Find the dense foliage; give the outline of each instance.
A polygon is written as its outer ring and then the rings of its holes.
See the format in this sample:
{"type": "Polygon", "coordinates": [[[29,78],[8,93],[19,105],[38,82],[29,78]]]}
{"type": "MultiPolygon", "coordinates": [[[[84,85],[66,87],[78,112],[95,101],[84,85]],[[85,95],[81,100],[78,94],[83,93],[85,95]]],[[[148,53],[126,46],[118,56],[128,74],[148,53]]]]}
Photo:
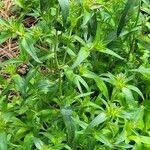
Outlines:
{"type": "MultiPolygon", "coordinates": [[[[150,150],[150,64],[149,60],[150,56],[150,0],[144,0],[57,0],[13,0],[13,4],[11,8],[11,14],[8,18],[0,17],[0,44],[3,45],[9,40],[17,42],[19,53],[14,57],[0,61],[0,150],[74,150],[131,150],[150,150]],[[26,23],[28,17],[30,22],[26,23]]],[[[1,10],[3,6],[3,0],[0,3],[1,10]]]]}

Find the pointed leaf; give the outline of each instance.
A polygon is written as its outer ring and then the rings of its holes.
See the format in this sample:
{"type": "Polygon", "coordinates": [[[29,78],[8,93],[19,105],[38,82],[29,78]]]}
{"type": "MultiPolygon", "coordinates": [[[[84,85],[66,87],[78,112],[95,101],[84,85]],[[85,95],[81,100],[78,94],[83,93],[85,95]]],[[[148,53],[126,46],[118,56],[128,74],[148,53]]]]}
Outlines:
{"type": "Polygon", "coordinates": [[[59,4],[60,5],[63,19],[64,26],[66,24],[68,16],[69,16],[69,9],[70,7],[69,0],[58,0],[59,4]]]}
{"type": "Polygon", "coordinates": [[[141,91],[136,87],[132,85],[128,85],[125,87],[129,88],[129,89],[134,91],[140,95],[143,100],[144,100],[144,97],[141,91]]]}
{"type": "Polygon", "coordinates": [[[123,60],[124,58],[120,56],[116,53],[113,51],[109,49],[105,49],[105,50],[100,52],[105,53],[113,56],[123,60]]]}
{"type": "Polygon", "coordinates": [[[89,78],[93,79],[96,83],[97,86],[101,92],[102,92],[106,99],[109,99],[109,96],[107,87],[101,78],[94,73],[89,71],[84,71],[82,75],[83,76],[87,78],[89,78]]]}
{"type": "Polygon", "coordinates": [[[129,11],[133,4],[133,1],[135,0],[127,0],[126,4],[121,17],[119,23],[117,30],[117,36],[119,36],[124,26],[126,21],[126,17],[129,11]]]}
{"type": "Polygon", "coordinates": [[[74,139],[75,135],[75,127],[74,120],[72,118],[72,114],[70,109],[68,108],[63,108],[61,111],[62,116],[66,127],[68,140],[68,143],[71,144],[74,139]]]}
{"type": "Polygon", "coordinates": [[[101,113],[96,117],[92,120],[92,122],[88,125],[87,129],[92,128],[93,128],[98,125],[106,121],[107,120],[107,116],[106,113],[103,112],[101,113]]]}
{"type": "MultiPolygon", "coordinates": [[[[8,40],[11,36],[10,31],[2,31],[0,34],[0,44],[1,44],[8,40]]],[[[0,50],[1,50],[1,49],[0,48],[0,50]]]]}
{"type": "Polygon", "coordinates": [[[89,56],[90,52],[88,49],[89,48],[82,47],[78,54],[77,58],[73,65],[72,64],[72,68],[74,68],[81,64],[85,59],[89,56]]]}
{"type": "Polygon", "coordinates": [[[150,74],[150,68],[140,67],[138,69],[134,69],[130,70],[130,71],[142,73],[145,74],[143,73],[150,74]]]}
{"type": "Polygon", "coordinates": [[[20,43],[24,51],[26,51],[36,62],[41,63],[41,62],[37,56],[35,47],[34,46],[32,42],[32,39],[27,38],[23,38],[21,41],[21,43],[20,43]]]}
{"type": "Polygon", "coordinates": [[[122,91],[124,94],[127,102],[130,107],[134,107],[135,103],[134,98],[130,89],[124,87],[123,86],[122,91]]]}
{"type": "Polygon", "coordinates": [[[7,137],[5,132],[4,131],[0,131],[0,150],[7,150],[8,149],[7,146],[7,137]]]}

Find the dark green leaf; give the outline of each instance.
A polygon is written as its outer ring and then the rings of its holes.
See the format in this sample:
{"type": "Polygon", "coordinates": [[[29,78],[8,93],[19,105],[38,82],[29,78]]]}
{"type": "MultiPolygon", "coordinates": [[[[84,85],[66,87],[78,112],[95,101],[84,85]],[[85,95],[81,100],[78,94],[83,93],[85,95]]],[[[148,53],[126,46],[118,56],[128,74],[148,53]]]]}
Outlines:
{"type": "Polygon", "coordinates": [[[124,26],[126,21],[126,17],[129,11],[133,4],[133,1],[135,0],[127,0],[126,4],[121,17],[119,23],[117,30],[117,36],[119,36],[124,26]]]}
{"type": "Polygon", "coordinates": [[[63,20],[64,26],[66,24],[68,16],[69,16],[69,11],[70,7],[69,0],[58,0],[59,4],[61,8],[63,20]]]}

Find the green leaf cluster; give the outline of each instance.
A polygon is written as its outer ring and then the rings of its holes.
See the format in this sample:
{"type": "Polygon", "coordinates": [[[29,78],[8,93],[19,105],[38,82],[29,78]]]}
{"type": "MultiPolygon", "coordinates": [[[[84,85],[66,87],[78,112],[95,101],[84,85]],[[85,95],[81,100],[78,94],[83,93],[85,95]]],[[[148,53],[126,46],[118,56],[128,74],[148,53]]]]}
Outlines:
{"type": "Polygon", "coordinates": [[[103,150],[150,150],[150,60],[150,4],[149,0],[46,0],[13,0],[12,15],[7,19],[0,17],[0,55],[2,50],[1,45],[5,45],[9,39],[18,43],[19,54],[14,58],[0,62],[0,150],[103,150]],[[23,65],[27,65],[28,68],[25,74],[18,73],[18,69],[23,65]],[[31,22],[31,26],[26,26],[24,20],[29,17],[34,18],[35,22],[31,22]]]}

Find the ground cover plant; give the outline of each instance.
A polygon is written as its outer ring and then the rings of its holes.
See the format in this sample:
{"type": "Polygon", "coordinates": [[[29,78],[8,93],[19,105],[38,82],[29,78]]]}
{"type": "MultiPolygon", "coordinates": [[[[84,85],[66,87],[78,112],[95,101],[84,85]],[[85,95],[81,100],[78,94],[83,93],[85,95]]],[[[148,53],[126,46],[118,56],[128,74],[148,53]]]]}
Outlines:
{"type": "Polygon", "coordinates": [[[0,0],[0,150],[127,150],[150,150],[150,42],[150,0],[44,0],[0,0]]]}

